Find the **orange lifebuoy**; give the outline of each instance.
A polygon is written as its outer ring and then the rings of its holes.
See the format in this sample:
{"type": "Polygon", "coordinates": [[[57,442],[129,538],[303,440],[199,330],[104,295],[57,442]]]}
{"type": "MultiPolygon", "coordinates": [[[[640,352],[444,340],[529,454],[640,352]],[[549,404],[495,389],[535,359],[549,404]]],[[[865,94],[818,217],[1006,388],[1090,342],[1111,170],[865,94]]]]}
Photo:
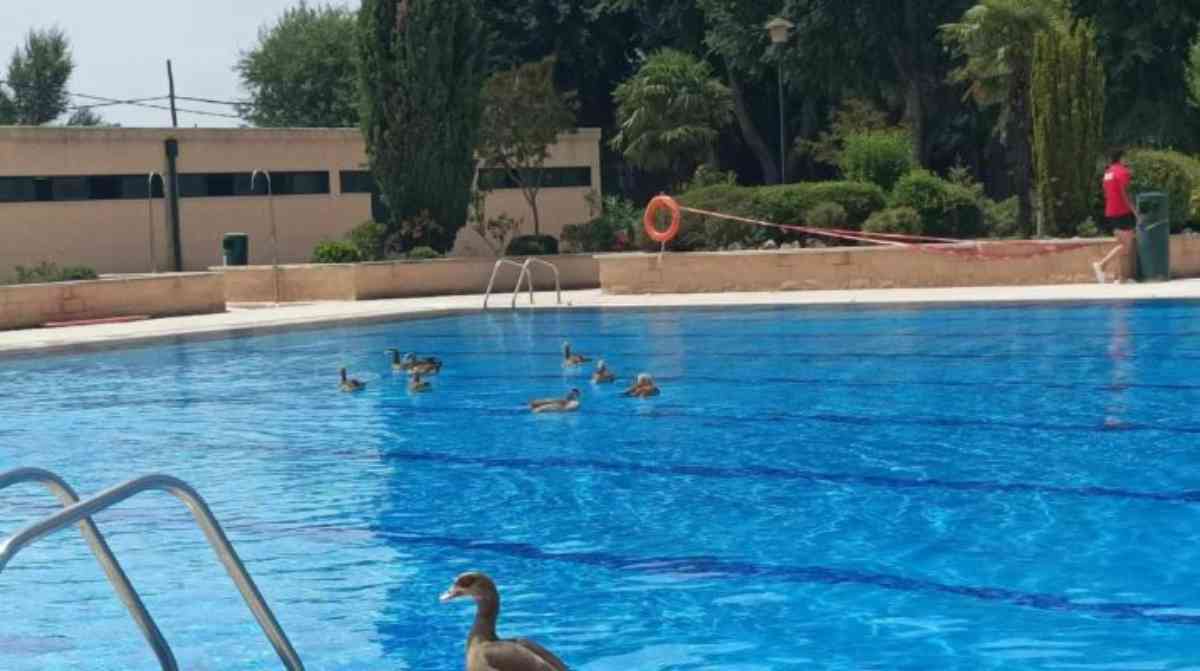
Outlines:
{"type": "Polygon", "coordinates": [[[646,209],[643,222],[646,234],[653,240],[664,244],[675,238],[679,231],[681,220],[681,212],[678,204],[671,196],[660,195],[653,198],[649,203],[646,209]],[[661,231],[655,227],[655,217],[660,208],[666,208],[671,214],[670,224],[665,231],[661,231]]]}

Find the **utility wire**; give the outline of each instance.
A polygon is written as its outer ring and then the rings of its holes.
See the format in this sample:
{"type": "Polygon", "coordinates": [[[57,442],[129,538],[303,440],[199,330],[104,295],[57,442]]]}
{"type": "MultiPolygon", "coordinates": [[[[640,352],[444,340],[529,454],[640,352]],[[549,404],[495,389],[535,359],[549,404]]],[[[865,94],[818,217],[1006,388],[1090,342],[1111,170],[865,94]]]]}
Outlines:
{"type": "MultiPolygon", "coordinates": [[[[115,106],[128,106],[169,111],[173,108],[167,106],[150,104],[156,101],[167,100],[169,96],[123,100],[107,97],[81,93],[67,92],[69,96],[91,100],[100,101],[94,104],[79,105],[68,107],[69,111],[115,106]]],[[[201,110],[181,108],[176,107],[176,111],[201,116],[236,119],[242,119],[241,115],[201,110]]],[[[247,105],[253,103],[234,102],[190,97],[176,96],[176,100],[235,106],[247,105]]],[[[7,80],[0,80],[0,84],[12,86],[7,80]]]]}

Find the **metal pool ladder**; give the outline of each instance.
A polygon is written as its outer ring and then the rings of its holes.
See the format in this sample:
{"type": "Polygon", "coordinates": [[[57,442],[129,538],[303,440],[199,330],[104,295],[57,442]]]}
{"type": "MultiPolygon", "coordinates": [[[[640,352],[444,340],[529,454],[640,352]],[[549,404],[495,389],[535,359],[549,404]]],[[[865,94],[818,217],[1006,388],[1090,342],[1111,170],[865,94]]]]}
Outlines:
{"type": "Polygon", "coordinates": [[[523,284],[527,279],[530,306],[534,304],[534,287],[531,267],[535,264],[547,267],[553,272],[555,282],[556,298],[556,305],[562,305],[560,275],[559,271],[554,264],[535,257],[528,257],[523,263],[519,263],[509,258],[502,258],[496,261],[486,290],[483,305],[483,310],[487,310],[488,302],[494,286],[496,278],[501,268],[507,266],[518,268],[520,272],[514,290],[510,307],[514,310],[523,284]]]}
{"type": "Polygon", "coordinates": [[[303,671],[303,664],[206,502],[191,486],[179,479],[165,475],[151,475],[128,481],[82,501],[69,485],[54,473],[41,469],[24,468],[0,473],[0,490],[20,483],[37,482],[49,489],[65,505],[63,510],[30,525],[0,543],[0,573],[20,551],[38,540],[74,524],[79,524],[81,532],[120,597],[130,612],[165,671],[177,671],[177,663],[168,644],[93,521],[92,516],[139,494],[149,491],[164,491],[182,500],[190,511],[283,663],[288,671],[303,671]]]}

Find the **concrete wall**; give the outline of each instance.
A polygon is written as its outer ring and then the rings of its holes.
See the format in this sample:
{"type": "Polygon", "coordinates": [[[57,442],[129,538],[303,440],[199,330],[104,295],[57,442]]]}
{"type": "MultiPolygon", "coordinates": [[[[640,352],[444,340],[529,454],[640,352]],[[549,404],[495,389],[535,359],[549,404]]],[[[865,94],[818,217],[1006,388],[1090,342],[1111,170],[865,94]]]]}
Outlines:
{"type": "MultiPolygon", "coordinates": [[[[1011,253],[1013,258],[983,260],[925,250],[877,247],[812,249],[799,250],[668,254],[660,260],[657,254],[597,255],[602,290],[612,294],[798,290],[827,290],[936,287],[1044,285],[1096,282],[1091,266],[1116,245],[1113,239],[1096,239],[1082,247],[1030,257],[1021,255],[1025,248],[994,243],[991,254],[1011,253]]],[[[1177,277],[1200,276],[1200,237],[1176,237],[1172,239],[1172,274],[1177,277]]],[[[1127,259],[1120,263],[1122,275],[1128,277],[1131,269],[1127,259]]],[[[1072,246],[1080,241],[1065,241],[1057,244],[1072,246]]]]}
{"type": "Polygon", "coordinates": [[[25,285],[0,286],[0,330],[35,327],[50,322],[70,321],[141,315],[156,317],[225,312],[224,277],[218,273],[186,273],[169,275],[110,278],[88,281],[25,285]]]}
{"type": "MultiPolygon", "coordinates": [[[[371,218],[371,195],[340,192],[339,172],[363,170],[367,160],[360,132],[354,129],[142,129],[0,127],[0,176],[59,176],[167,173],[163,142],[170,137],[179,140],[178,170],[182,173],[250,172],[258,168],[273,171],[329,171],[330,194],[279,196],[274,199],[280,263],[306,263],[320,240],[341,238],[353,227],[371,218]]],[[[0,278],[11,275],[14,266],[50,261],[65,265],[88,265],[102,273],[137,273],[151,271],[151,228],[159,269],[170,269],[172,258],[167,199],[155,199],[151,205],[144,200],[99,200],[75,202],[0,203],[0,278]]],[[[244,232],[250,235],[250,264],[273,263],[267,198],[249,197],[184,198],[180,200],[181,241],[184,270],[202,270],[220,262],[222,235],[227,232],[244,232]]],[[[539,195],[542,231],[558,236],[564,225],[586,221],[592,214],[585,197],[590,188],[546,188],[539,195]]],[[[563,136],[561,144],[552,148],[548,167],[590,166],[594,190],[600,191],[599,129],[582,129],[563,136]]],[[[524,222],[522,232],[532,232],[531,212],[518,190],[498,190],[491,193],[487,205],[488,216],[506,214],[524,222]]],[[[455,255],[493,255],[474,232],[463,231],[455,255]]]]}
{"type": "MultiPolygon", "coordinates": [[[[423,261],[402,261],[360,264],[332,264],[284,266],[278,271],[281,301],[355,300],[483,293],[492,272],[495,260],[488,258],[451,258],[423,261]]],[[[228,302],[269,302],[275,300],[274,270],[267,265],[238,268],[212,268],[224,272],[226,279],[226,294],[228,302]]],[[[599,288],[599,268],[592,255],[560,255],[541,257],[558,267],[562,290],[599,288]]],[[[504,267],[497,278],[494,290],[497,294],[512,293],[519,271],[504,267]]],[[[543,266],[533,269],[535,290],[553,290],[553,274],[543,266]]]]}

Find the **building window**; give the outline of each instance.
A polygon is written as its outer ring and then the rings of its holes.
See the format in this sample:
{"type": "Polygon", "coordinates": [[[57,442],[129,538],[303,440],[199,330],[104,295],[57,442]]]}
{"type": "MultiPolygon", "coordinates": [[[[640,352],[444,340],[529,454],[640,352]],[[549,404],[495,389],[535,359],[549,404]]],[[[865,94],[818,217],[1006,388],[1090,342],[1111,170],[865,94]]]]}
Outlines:
{"type": "Polygon", "coordinates": [[[377,190],[375,181],[372,175],[369,171],[341,171],[339,175],[340,181],[340,191],[345,194],[354,193],[368,194],[373,193],[377,190]]]}
{"type": "MultiPolygon", "coordinates": [[[[190,173],[179,175],[179,190],[182,198],[254,196],[268,194],[266,177],[260,176],[252,181],[253,173],[190,173]]],[[[321,194],[329,194],[329,173],[321,171],[271,172],[271,187],[274,194],[279,196],[321,194]]]]}
{"type": "MultiPolygon", "coordinates": [[[[0,202],[63,202],[100,200],[147,199],[148,177],[144,175],[104,175],[100,176],[7,177],[0,177],[0,202]]],[[[154,183],[153,198],[163,198],[162,180],[156,179],[154,183]]]]}
{"type": "MultiPolygon", "coordinates": [[[[591,171],[590,167],[548,167],[543,169],[541,179],[541,188],[582,187],[592,187],[591,171]]],[[[492,190],[520,188],[518,183],[506,169],[500,168],[484,168],[479,171],[479,184],[481,188],[492,190]]],[[[522,175],[527,183],[532,183],[536,177],[535,170],[524,170],[522,175]]]]}

